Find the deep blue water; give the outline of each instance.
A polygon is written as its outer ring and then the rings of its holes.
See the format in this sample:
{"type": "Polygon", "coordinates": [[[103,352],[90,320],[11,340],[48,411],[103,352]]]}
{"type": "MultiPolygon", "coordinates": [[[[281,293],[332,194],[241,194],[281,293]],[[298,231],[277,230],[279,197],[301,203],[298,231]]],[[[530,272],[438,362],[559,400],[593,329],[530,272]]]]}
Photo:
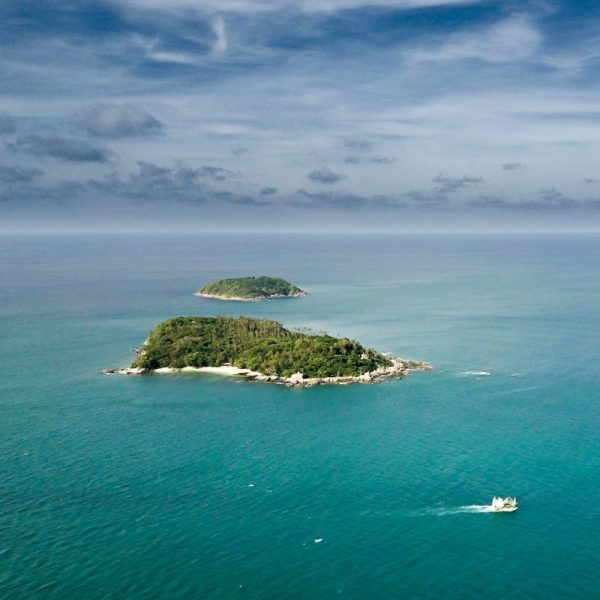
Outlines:
{"type": "Polygon", "coordinates": [[[600,237],[564,236],[194,236],[8,236],[0,238],[0,592],[2,599],[211,598],[597,598],[600,590],[600,507],[599,501],[600,432],[600,237]],[[127,364],[150,329],[164,318],[182,314],[240,314],[275,318],[288,326],[306,326],[352,337],[381,350],[433,363],[435,371],[380,385],[327,387],[299,390],[210,376],[106,377],[100,369],[127,364]],[[247,274],[279,274],[313,293],[309,298],[253,304],[226,303],[193,297],[193,290],[211,279],[247,274]],[[493,495],[517,495],[521,510],[508,516],[480,513],[464,507],[488,503],[493,495]],[[485,370],[490,376],[465,375],[485,370]]]}

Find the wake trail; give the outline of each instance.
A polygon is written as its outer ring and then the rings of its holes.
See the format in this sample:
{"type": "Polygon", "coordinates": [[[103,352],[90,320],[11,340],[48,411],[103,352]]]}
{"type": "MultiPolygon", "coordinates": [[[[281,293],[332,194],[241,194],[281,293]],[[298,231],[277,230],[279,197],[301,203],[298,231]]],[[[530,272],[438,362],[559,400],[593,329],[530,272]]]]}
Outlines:
{"type": "Polygon", "coordinates": [[[479,514],[492,512],[491,509],[488,505],[463,505],[465,506],[451,507],[440,507],[428,508],[418,511],[414,514],[421,516],[444,516],[460,514],[479,514]]]}

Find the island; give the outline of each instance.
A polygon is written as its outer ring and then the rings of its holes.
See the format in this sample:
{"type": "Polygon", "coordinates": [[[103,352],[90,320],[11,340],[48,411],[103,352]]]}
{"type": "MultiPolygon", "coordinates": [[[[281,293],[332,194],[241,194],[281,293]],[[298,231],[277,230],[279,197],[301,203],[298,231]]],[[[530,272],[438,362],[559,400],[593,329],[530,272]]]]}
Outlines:
{"type": "Polygon", "coordinates": [[[235,301],[261,301],[278,298],[287,298],[308,296],[307,292],[279,277],[258,276],[224,279],[207,284],[194,294],[206,298],[235,301]]]}
{"type": "Polygon", "coordinates": [[[366,349],[359,342],[346,338],[337,338],[329,335],[288,330],[276,321],[243,317],[227,317],[183,316],[169,319],[158,325],[149,335],[142,347],[137,350],[137,358],[130,367],[104,370],[106,374],[143,375],[154,373],[193,372],[235,375],[251,380],[273,382],[290,386],[312,386],[322,384],[373,383],[394,377],[402,377],[414,370],[428,370],[432,368],[427,363],[392,357],[372,349],[366,349]]]}

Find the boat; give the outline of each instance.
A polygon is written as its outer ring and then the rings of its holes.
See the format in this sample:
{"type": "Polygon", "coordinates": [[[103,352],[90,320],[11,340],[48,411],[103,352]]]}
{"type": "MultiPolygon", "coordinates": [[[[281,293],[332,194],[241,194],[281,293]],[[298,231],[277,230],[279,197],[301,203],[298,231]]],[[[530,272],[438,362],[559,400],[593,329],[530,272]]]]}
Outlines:
{"type": "Polygon", "coordinates": [[[491,504],[489,508],[491,512],[512,512],[516,511],[518,507],[516,498],[506,497],[507,498],[498,497],[494,496],[491,504]]]}

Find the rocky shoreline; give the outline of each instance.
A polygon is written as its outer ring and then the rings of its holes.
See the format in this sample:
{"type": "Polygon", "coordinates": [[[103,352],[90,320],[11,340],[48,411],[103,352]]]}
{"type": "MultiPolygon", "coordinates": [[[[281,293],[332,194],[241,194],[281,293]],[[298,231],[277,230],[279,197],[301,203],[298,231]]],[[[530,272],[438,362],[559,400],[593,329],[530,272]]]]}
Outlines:
{"type": "Polygon", "coordinates": [[[267,375],[262,373],[235,367],[231,365],[223,365],[219,367],[189,367],[177,368],[167,367],[156,369],[151,369],[131,367],[116,369],[107,369],[102,372],[108,375],[125,375],[142,376],[154,374],[175,373],[210,373],[231,376],[239,376],[251,381],[269,382],[292,387],[310,387],[318,385],[361,383],[379,383],[387,379],[396,378],[401,378],[416,370],[432,370],[431,365],[425,362],[413,361],[395,357],[390,359],[392,364],[361,375],[351,376],[305,378],[300,371],[288,377],[280,377],[276,375],[267,375]]]}
{"type": "Polygon", "coordinates": [[[301,292],[290,294],[273,294],[266,296],[247,297],[225,296],[197,292],[193,295],[200,297],[227,301],[250,302],[259,302],[273,299],[294,298],[304,297],[308,296],[308,292],[301,292]]]}

